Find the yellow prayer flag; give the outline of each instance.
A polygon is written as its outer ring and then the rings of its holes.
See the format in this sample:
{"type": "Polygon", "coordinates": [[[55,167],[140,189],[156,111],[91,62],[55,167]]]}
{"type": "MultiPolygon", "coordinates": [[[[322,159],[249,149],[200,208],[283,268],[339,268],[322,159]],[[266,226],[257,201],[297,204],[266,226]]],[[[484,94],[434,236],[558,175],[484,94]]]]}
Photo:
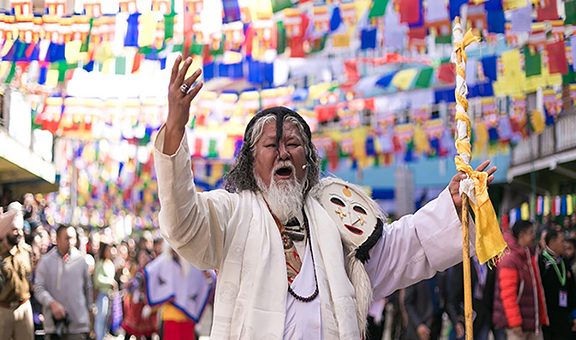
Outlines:
{"type": "Polygon", "coordinates": [[[414,79],[418,73],[418,69],[407,69],[399,71],[392,80],[392,84],[399,89],[404,90],[405,90],[409,89],[412,84],[414,79]]]}
{"type": "Polygon", "coordinates": [[[524,220],[529,220],[530,216],[529,208],[529,204],[526,202],[524,202],[521,206],[521,219],[524,220]]]}
{"type": "Polygon", "coordinates": [[[14,43],[14,40],[10,39],[8,41],[7,39],[2,47],[2,49],[0,52],[0,57],[4,57],[10,50],[12,47],[14,43]]]}
{"type": "Polygon", "coordinates": [[[567,195],[566,201],[567,209],[567,215],[572,215],[572,214],[574,210],[573,207],[574,209],[573,203],[573,199],[572,195],[567,195]]]}
{"type": "Polygon", "coordinates": [[[498,81],[507,95],[516,95],[524,92],[525,73],[522,69],[521,64],[521,55],[519,49],[503,52],[501,56],[501,61],[503,68],[502,74],[498,81]]]}
{"type": "Polygon", "coordinates": [[[60,72],[56,69],[49,69],[46,76],[46,83],[45,83],[47,87],[56,87],[58,83],[59,73],[60,72]]]}
{"type": "Polygon", "coordinates": [[[488,143],[489,137],[488,130],[484,121],[478,118],[475,122],[474,130],[475,134],[474,147],[474,154],[483,154],[486,150],[488,143]]]}
{"type": "Polygon", "coordinates": [[[0,76],[2,76],[6,75],[9,70],[11,66],[11,62],[5,61],[1,61],[0,64],[0,76]]]}
{"type": "Polygon", "coordinates": [[[65,58],[68,64],[69,63],[77,63],[80,57],[80,49],[82,45],[82,41],[78,40],[72,40],[74,41],[70,41],[65,44],[65,58]]]}
{"type": "Polygon", "coordinates": [[[321,83],[309,86],[309,95],[310,99],[317,99],[323,94],[331,88],[335,84],[328,82],[324,82],[326,83],[321,83]]]}
{"type": "Polygon", "coordinates": [[[413,139],[414,143],[415,151],[420,154],[422,153],[426,153],[430,152],[430,145],[428,137],[421,125],[416,125],[414,129],[414,134],[413,139]]]}
{"type": "Polygon", "coordinates": [[[252,0],[250,7],[250,12],[252,20],[266,20],[272,18],[273,14],[272,9],[272,4],[271,0],[252,0]]]}
{"type": "Polygon", "coordinates": [[[526,7],[526,0],[504,0],[503,3],[504,10],[511,10],[526,7]]]}
{"type": "Polygon", "coordinates": [[[147,46],[151,46],[154,42],[154,36],[156,28],[156,21],[154,17],[154,13],[150,11],[140,15],[139,20],[138,46],[142,47],[147,46]]]}
{"type": "Polygon", "coordinates": [[[545,118],[543,112],[542,112],[538,110],[534,110],[531,114],[530,116],[530,120],[533,128],[537,135],[543,132],[545,128],[545,118]]]}
{"type": "Polygon", "coordinates": [[[549,196],[545,196],[544,199],[544,216],[546,216],[550,214],[550,207],[551,209],[550,202],[550,198],[549,196]]]}
{"type": "Polygon", "coordinates": [[[350,46],[350,35],[348,32],[344,32],[346,33],[334,34],[332,35],[333,39],[333,47],[340,48],[344,47],[345,48],[350,46]]]}

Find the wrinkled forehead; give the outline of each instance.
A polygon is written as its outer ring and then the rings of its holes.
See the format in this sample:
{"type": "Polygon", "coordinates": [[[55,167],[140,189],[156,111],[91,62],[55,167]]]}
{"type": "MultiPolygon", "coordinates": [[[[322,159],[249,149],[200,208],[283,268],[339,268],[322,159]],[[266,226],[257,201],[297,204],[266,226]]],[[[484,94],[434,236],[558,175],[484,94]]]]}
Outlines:
{"type": "Polygon", "coordinates": [[[301,134],[296,124],[288,119],[284,119],[283,124],[277,124],[276,119],[272,119],[264,124],[263,128],[263,132],[261,138],[269,138],[276,139],[279,135],[283,138],[297,138],[302,139],[301,134]]]}

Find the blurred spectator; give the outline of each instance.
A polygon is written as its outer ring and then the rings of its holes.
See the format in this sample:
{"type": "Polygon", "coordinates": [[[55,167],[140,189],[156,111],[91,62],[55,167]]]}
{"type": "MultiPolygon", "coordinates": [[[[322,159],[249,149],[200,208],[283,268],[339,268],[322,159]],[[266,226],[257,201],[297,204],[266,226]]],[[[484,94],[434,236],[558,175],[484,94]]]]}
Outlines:
{"type": "Polygon", "coordinates": [[[137,248],[138,249],[136,250],[145,249],[151,253],[154,251],[153,246],[153,239],[151,231],[145,230],[139,240],[137,248]]]}
{"type": "Polygon", "coordinates": [[[527,340],[538,339],[542,324],[548,324],[543,292],[537,265],[529,249],[534,243],[535,237],[535,228],[531,221],[519,220],[513,226],[510,231],[505,233],[504,237],[509,247],[509,253],[503,257],[498,265],[494,303],[493,323],[496,329],[506,329],[507,339],[512,340],[523,339],[527,340]]]}
{"type": "Polygon", "coordinates": [[[368,314],[366,337],[367,339],[376,340],[381,340],[385,329],[386,313],[386,306],[387,302],[386,299],[381,299],[376,301],[373,301],[369,309],[368,314]]]}
{"type": "Polygon", "coordinates": [[[114,291],[118,289],[118,285],[114,278],[115,274],[115,269],[113,261],[113,245],[106,243],[102,243],[100,246],[98,260],[96,264],[94,275],[94,287],[97,293],[96,302],[95,332],[96,336],[96,340],[102,340],[107,332],[108,325],[107,324],[111,305],[110,304],[110,297],[114,291]]]}
{"type": "MultiPolygon", "coordinates": [[[[495,340],[506,340],[502,332],[496,332],[492,326],[492,318],[495,280],[496,276],[495,270],[491,270],[486,264],[480,264],[476,256],[471,258],[471,271],[472,307],[474,312],[473,329],[473,338],[477,340],[487,340],[491,331],[495,340]]],[[[465,335],[464,300],[463,265],[461,262],[450,270],[449,281],[448,300],[446,309],[455,327],[456,339],[463,339],[465,335]]]]}
{"type": "Polygon", "coordinates": [[[407,336],[406,339],[413,340],[434,340],[439,339],[442,327],[442,318],[444,306],[443,296],[443,292],[446,276],[446,272],[439,272],[433,277],[410,286],[406,290],[404,302],[408,318],[407,336]]]}
{"type": "Polygon", "coordinates": [[[0,215],[0,340],[31,340],[34,336],[33,315],[30,300],[31,295],[30,288],[30,283],[32,271],[31,250],[29,246],[23,242],[23,215],[18,202],[17,206],[10,204],[8,212],[0,215]]]}
{"type": "Polygon", "coordinates": [[[90,329],[90,319],[89,315],[92,304],[92,281],[88,272],[88,266],[81,252],[75,247],[76,241],[76,229],[61,224],[57,230],[57,245],[41,259],[36,270],[34,288],[35,298],[43,305],[44,325],[47,340],[55,339],[78,340],[87,339],[90,329]]]}
{"type": "Polygon", "coordinates": [[[144,272],[144,268],[152,259],[151,255],[146,249],[142,249],[138,252],[137,261],[137,267],[133,277],[131,278],[126,287],[126,293],[124,296],[124,318],[122,323],[122,327],[126,332],[125,339],[129,340],[133,334],[137,339],[145,338],[151,340],[152,336],[157,330],[156,312],[149,306],[147,301],[144,272]]]}
{"type": "Polygon", "coordinates": [[[574,238],[570,238],[565,241],[565,251],[564,253],[566,261],[568,268],[570,268],[573,275],[576,275],[576,239],[574,238]]]}
{"type": "Polygon", "coordinates": [[[576,322],[572,320],[571,313],[576,307],[576,288],[573,275],[566,262],[563,258],[564,250],[564,234],[555,230],[549,230],[545,238],[546,246],[539,258],[538,262],[544,290],[547,310],[550,321],[549,326],[542,326],[544,340],[563,340],[574,339],[574,334],[571,329],[576,326],[576,322]]]}
{"type": "Polygon", "coordinates": [[[153,250],[153,257],[155,258],[162,254],[163,249],[164,245],[164,239],[160,237],[154,239],[153,250]]]}

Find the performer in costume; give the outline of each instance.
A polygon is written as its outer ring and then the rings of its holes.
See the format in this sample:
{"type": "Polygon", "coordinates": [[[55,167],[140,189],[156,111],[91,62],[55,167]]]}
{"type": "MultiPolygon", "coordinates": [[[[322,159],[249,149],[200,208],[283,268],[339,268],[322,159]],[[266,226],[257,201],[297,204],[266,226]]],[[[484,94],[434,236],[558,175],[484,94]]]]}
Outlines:
{"type": "Polygon", "coordinates": [[[149,305],[153,307],[161,305],[162,331],[161,337],[166,340],[183,339],[196,339],[195,326],[199,321],[211,295],[215,275],[207,275],[203,272],[193,267],[172,250],[168,248],[164,253],[147,265],[144,270],[146,280],[146,293],[149,305]]]}
{"type": "MultiPolygon", "coordinates": [[[[201,70],[184,79],[192,59],[187,59],[181,67],[179,57],[173,68],[170,81],[168,117],[155,142],[155,158],[161,206],[160,225],[164,237],[176,251],[195,266],[202,269],[217,269],[218,275],[211,339],[360,339],[366,323],[357,316],[365,315],[369,304],[358,303],[358,296],[369,296],[371,289],[375,299],[383,298],[396,290],[429,277],[454,265],[461,261],[461,225],[458,212],[462,206],[458,185],[464,174],[455,175],[449,185],[440,195],[413,215],[408,215],[383,229],[382,235],[368,254],[370,259],[364,264],[369,284],[357,287],[345,259],[350,251],[342,246],[342,238],[327,210],[310,193],[319,183],[319,161],[309,126],[299,114],[285,107],[270,108],[257,113],[249,123],[244,134],[244,142],[234,166],[226,178],[226,189],[199,193],[195,189],[185,128],[189,119],[190,103],[203,86],[201,82],[196,83],[201,70]]],[[[477,169],[481,171],[488,167],[489,162],[485,162],[477,169]]],[[[492,174],[496,168],[490,168],[487,173],[492,174]]]]}

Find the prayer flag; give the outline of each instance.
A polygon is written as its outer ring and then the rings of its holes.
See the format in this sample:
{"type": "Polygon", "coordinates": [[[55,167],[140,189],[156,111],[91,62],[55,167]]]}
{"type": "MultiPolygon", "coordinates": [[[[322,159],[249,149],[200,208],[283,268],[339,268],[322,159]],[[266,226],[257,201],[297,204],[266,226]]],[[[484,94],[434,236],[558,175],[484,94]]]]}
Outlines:
{"type": "Polygon", "coordinates": [[[568,72],[568,66],[565,49],[565,45],[564,41],[557,41],[559,42],[550,43],[546,45],[546,50],[548,55],[548,59],[549,73],[552,74],[558,73],[565,74],[568,72]]]}

